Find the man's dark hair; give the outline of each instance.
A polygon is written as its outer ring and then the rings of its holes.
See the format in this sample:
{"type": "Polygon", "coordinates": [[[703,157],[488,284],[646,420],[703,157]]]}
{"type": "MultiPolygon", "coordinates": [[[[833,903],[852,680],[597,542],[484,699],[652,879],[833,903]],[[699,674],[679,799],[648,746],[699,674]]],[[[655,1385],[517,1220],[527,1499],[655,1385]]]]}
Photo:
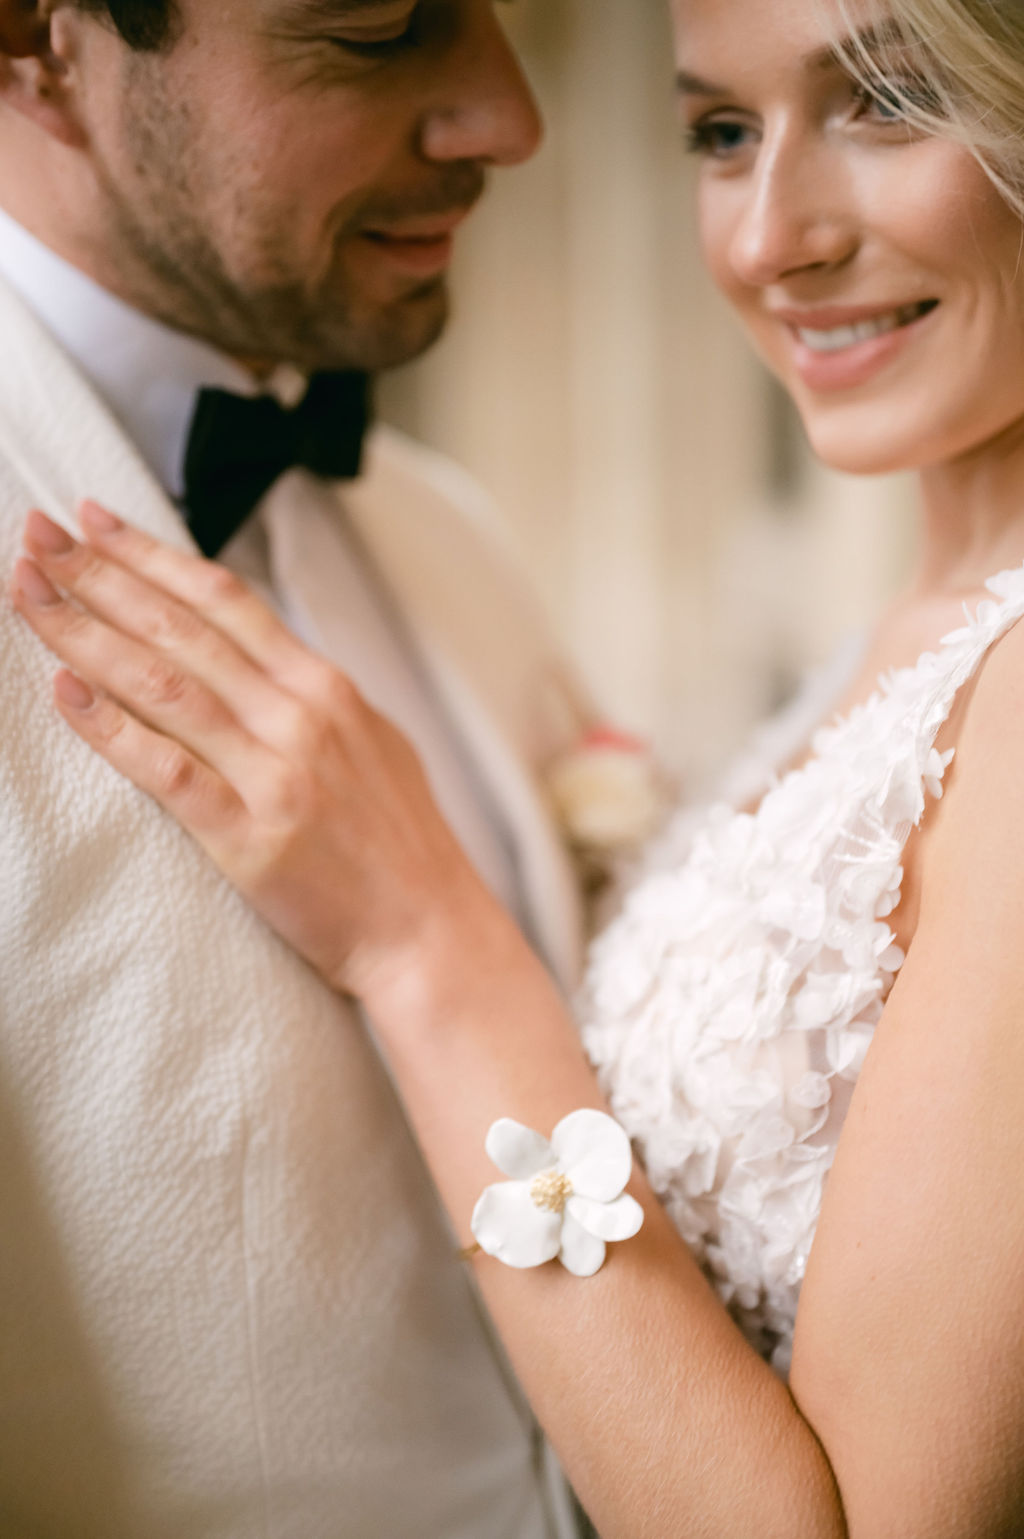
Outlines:
{"type": "Polygon", "coordinates": [[[108,17],[129,46],[140,51],[156,51],[169,45],[173,37],[172,28],[175,12],[175,0],[77,0],[81,9],[96,15],[108,17]]]}

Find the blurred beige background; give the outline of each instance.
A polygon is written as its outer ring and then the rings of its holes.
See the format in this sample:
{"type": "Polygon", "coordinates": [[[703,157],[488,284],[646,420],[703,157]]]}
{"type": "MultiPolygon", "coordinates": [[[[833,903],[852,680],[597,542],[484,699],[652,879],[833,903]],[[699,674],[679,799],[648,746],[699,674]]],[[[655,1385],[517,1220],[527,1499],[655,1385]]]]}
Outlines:
{"type": "Polygon", "coordinates": [[[692,225],[690,177],[672,102],[672,65],[666,8],[659,0],[517,0],[507,17],[548,120],[547,146],[531,166],[496,176],[490,199],[463,236],[455,277],[456,317],[447,339],[426,360],[387,381],[384,415],[464,462],[496,496],[515,531],[553,616],[611,718],[651,737],[690,781],[700,780],[841,636],[869,619],[905,569],[912,525],[909,488],[901,481],[860,481],[832,476],[810,461],[787,404],[758,365],[701,272],[692,225]]]}

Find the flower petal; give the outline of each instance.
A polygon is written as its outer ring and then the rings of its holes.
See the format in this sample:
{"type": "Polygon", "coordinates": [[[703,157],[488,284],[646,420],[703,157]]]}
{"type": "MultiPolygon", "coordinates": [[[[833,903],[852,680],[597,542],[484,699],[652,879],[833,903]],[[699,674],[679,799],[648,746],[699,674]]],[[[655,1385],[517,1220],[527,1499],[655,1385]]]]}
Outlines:
{"type": "Polygon", "coordinates": [[[608,1203],[621,1194],[629,1179],[632,1168],[632,1152],[628,1136],[620,1125],[607,1114],[591,1109],[580,1109],[561,1120],[552,1134],[551,1143],[561,1167],[572,1183],[575,1194],[608,1203]]]}
{"type": "Polygon", "coordinates": [[[531,1198],[529,1185],[524,1182],[507,1182],[488,1186],[480,1197],[471,1220],[472,1233],[485,1252],[512,1267],[522,1269],[537,1266],[553,1259],[559,1254],[564,1216],[537,1208],[531,1198]]]}
{"type": "Polygon", "coordinates": [[[592,1235],[604,1241],[623,1241],[631,1238],[639,1232],[644,1220],[644,1213],[640,1204],[626,1193],[611,1203],[603,1203],[575,1195],[568,1200],[567,1209],[575,1221],[592,1235]]]}
{"type": "Polygon", "coordinates": [[[559,1258],[563,1266],[575,1276],[588,1277],[594,1275],[604,1263],[606,1252],[605,1243],[589,1233],[567,1212],[564,1220],[559,1258]]]}
{"type": "Polygon", "coordinates": [[[502,1173],[517,1180],[526,1180],[557,1163],[557,1158],[549,1142],[538,1133],[511,1119],[504,1118],[497,1121],[490,1127],[485,1144],[487,1154],[502,1173]]]}

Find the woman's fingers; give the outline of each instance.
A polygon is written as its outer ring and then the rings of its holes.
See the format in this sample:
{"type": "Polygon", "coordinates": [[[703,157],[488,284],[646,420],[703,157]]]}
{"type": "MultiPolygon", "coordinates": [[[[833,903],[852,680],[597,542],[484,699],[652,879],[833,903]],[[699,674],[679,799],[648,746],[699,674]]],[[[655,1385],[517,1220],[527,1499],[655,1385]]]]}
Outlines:
{"type": "Polygon", "coordinates": [[[25,547],[54,585],[115,629],[179,660],[207,685],[230,696],[243,719],[264,720],[278,698],[265,673],[201,615],[99,550],[82,544],[41,512],[30,512],[25,527],[25,547]]]}
{"type": "Polygon", "coordinates": [[[101,696],[73,674],[61,670],[55,681],[54,698],[62,716],[79,736],[115,769],[170,812],[216,858],[226,841],[244,839],[248,814],[242,801],[223,778],[179,743],[168,739],[137,720],[115,701],[101,696]]]}
{"type": "Polygon", "coordinates": [[[13,602],[26,621],[56,656],[91,687],[106,692],[148,726],[173,739],[228,780],[243,798],[258,797],[275,767],[273,753],[248,733],[220,697],[175,662],[69,602],[34,561],[22,558],[14,567],[13,602]]]}
{"type": "Polygon", "coordinates": [[[31,512],[25,526],[25,548],[53,584],[112,628],[172,659],[221,697],[231,701],[234,714],[256,736],[274,746],[279,735],[288,729],[293,712],[290,701],[251,658],[199,613],[97,549],[82,544],[40,512],[31,512]]]}
{"type": "Polygon", "coordinates": [[[230,572],[215,563],[165,545],[119,519],[95,502],[85,501],[79,509],[80,527],[92,547],[204,618],[238,646],[278,684],[304,698],[316,698],[329,665],[305,648],[265,603],[230,572]]]}
{"type": "Polygon", "coordinates": [[[381,957],[404,952],[421,931],[437,891],[478,892],[461,851],[431,797],[424,773],[404,737],[366,703],[349,679],[304,647],[241,584],[209,563],[175,552],[87,507],[83,519],[90,540],[83,546],[38,514],[25,534],[30,551],[15,567],[13,602],[35,632],[69,670],[55,686],[59,710],[80,737],[179,820],[256,909],[337,988],[377,973],[381,957]],[[274,717],[275,743],[268,743],[266,724],[240,717],[274,717]]]}

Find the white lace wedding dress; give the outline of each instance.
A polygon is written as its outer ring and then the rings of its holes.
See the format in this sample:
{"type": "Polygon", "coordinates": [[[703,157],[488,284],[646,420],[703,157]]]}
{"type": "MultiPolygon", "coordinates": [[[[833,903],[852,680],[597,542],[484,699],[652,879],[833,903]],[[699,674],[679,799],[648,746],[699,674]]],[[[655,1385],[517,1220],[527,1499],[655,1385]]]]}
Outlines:
{"type": "Polygon", "coordinates": [[[669,1213],[750,1341],[784,1374],[788,1367],[797,1304],[830,1167],[864,1057],[903,956],[886,921],[899,902],[904,844],[931,796],[939,796],[951,753],[940,757],[934,742],[957,694],[993,644],[1024,612],[1024,568],[991,579],[992,597],[933,653],[883,678],[872,700],[814,732],[808,762],[779,778],[776,766],[791,760],[822,713],[821,684],[803,697],[733,776],[724,800],[677,816],[650,853],[619,914],[594,947],[581,1005],[584,1041],[618,1117],[631,1136],[669,1213]],[[734,810],[762,798],[754,815],[734,810]]]}

